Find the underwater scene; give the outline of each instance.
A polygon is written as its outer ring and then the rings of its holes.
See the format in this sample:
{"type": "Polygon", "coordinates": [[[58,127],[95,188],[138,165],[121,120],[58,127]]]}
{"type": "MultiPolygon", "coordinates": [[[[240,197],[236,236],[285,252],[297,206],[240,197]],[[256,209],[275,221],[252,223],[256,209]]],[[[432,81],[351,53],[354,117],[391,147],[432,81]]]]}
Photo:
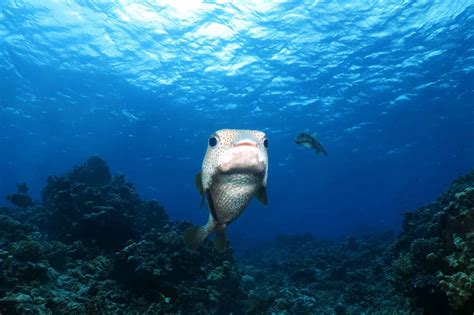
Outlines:
{"type": "Polygon", "coordinates": [[[383,314],[474,315],[474,0],[387,0],[383,1],[277,0],[69,0],[1,0],[0,13],[0,314],[383,314]]]}

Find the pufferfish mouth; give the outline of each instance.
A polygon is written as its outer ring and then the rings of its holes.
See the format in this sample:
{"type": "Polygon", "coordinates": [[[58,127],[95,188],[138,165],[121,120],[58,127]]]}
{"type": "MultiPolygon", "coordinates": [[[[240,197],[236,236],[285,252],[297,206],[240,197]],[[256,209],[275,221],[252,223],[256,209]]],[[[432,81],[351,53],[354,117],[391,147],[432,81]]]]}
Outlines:
{"type": "Polygon", "coordinates": [[[232,147],[247,146],[253,147],[257,147],[257,144],[255,142],[248,140],[241,140],[243,141],[239,141],[232,144],[232,147]]]}
{"type": "Polygon", "coordinates": [[[249,141],[240,141],[232,145],[232,148],[225,152],[219,161],[218,170],[223,173],[248,173],[255,174],[264,172],[266,168],[266,158],[264,153],[260,150],[255,142],[249,141]]]}

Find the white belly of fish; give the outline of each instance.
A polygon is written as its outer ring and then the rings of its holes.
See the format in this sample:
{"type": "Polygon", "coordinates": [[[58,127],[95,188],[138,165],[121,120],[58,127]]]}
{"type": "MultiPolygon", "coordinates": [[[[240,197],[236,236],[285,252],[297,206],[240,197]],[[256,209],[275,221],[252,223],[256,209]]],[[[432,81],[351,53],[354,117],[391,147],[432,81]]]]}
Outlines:
{"type": "Polygon", "coordinates": [[[211,193],[214,201],[215,209],[219,223],[229,224],[239,216],[241,215],[252,198],[262,183],[262,177],[254,174],[229,174],[223,175],[221,174],[215,177],[216,181],[212,184],[211,193]]]}

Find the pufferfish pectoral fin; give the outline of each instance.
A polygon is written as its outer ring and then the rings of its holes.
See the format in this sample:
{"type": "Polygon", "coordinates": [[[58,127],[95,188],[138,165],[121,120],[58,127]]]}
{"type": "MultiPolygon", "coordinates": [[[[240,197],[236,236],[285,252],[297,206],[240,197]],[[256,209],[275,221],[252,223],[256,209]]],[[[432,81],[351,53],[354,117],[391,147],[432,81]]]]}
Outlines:
{"type": "Polygon", "coordinates": [[[211,191],[208,188],[206,191],[206,198],[207,196],[209,210],[212,216],[216,222],[219,222],[219,217],[218,219],[217,213],[215,207],[214,201],[212,197],[211,191]]]}
{"type": "Polygon", "coordinates": [[[267,191],[265,186],[261,186],[257,191],[255,195],[257,198],[263,205],[267,205],[268,204],[267,191]]]}
{"type": "Polygon", "coordinates": [[[202,198],[201,197],[201,202],[200,207],[202,208],[204,205],[205,198],[203,185],[202,184],[202,172],[200,172],[196,174],[195,179],[195,184],[202,198]]]}

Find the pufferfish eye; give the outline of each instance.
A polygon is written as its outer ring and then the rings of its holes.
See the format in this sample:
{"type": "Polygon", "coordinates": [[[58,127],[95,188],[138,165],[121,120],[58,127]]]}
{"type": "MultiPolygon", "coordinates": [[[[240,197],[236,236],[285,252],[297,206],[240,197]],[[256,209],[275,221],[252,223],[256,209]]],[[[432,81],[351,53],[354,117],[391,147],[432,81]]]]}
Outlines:
{"type": "Polygon", "coordinates": [[[212,137],[208,139],[210,140],[208,141],[210,146],[212,147],[216,146],[218,141],[217,141],[216,137],[212,137]]]}
{"type": "Polygon", "coordinates": [[[267,148],[268,148],[268,139],[265,139],[263,143],[264,147],[267,148]]]}

